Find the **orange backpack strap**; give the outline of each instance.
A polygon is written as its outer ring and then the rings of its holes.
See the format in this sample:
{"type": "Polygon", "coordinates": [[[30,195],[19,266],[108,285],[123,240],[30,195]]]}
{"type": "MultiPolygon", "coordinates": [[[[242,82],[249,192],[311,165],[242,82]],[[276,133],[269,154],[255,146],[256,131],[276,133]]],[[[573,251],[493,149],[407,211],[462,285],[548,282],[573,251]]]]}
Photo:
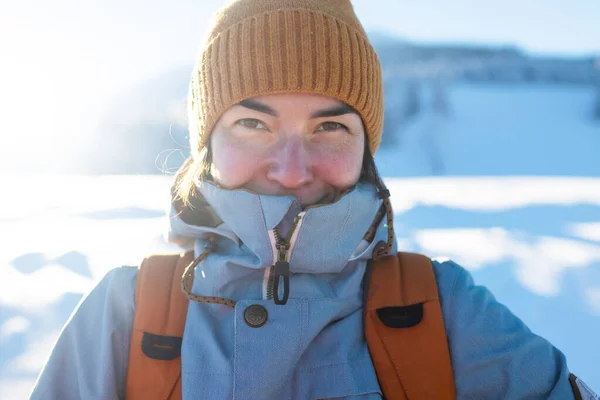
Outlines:
{"type": "Polygon", "coordinates": [[[456,395],[450,357],[436,281],[431,260],[425,256],[408,253],[398,253],[398,255],[386,256],[378,259],[371,264],[365,309],[365,335],[380,384],[386,399],[454,399],[456,395]]]}
{"type": "Polygon", "coordinates": [[[143,260],[138,272],[135,299],[136,308],[131,339],[126,387],[126,400],[147,399],[181,399],[181,345],[187,312],[188,299],[181,292],[181,280],[185,267],[193,261],[193,252],[182,255],[154,255],[143,260]]]}

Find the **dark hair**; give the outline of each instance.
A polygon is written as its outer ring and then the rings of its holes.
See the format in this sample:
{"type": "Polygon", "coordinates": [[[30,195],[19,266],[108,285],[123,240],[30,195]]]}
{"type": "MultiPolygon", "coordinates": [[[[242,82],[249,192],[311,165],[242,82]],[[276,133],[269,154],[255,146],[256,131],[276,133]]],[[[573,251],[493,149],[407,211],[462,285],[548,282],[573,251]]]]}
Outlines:
{"type": "Polygon", "coordinates": [[[368,138],[365,133],[365,146],[362,165],[361,172],[359,180],[360,182],[369,183],[375,186],[379,190],[385,190],[386,187],[380,175],[376,166],[375,161],[370,149],[368,138]]]}

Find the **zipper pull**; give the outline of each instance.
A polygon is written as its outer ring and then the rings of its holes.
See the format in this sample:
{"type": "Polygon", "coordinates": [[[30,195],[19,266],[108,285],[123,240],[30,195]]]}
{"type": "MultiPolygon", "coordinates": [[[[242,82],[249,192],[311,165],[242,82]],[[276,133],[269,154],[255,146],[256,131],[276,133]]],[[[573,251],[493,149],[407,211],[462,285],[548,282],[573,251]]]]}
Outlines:
{"type": "Polygon", "coordinates": [[[289,245],[282,245],[278,246],[279,252],[278,261],[275,263],[274,268],[273,295],[274,303],[277,305],[286,305],[289,295],[289,288],[290,266],[288,261],[286,261],[287,252],[289,249],[289,245]],[[280,278],[283,278],[283,298],[279,298],[279,288],[280,278]]]}
{"type": "Polygon", "coordinates": [[[289,284],[290,266],[287,261],[278,261],[274,266],[273,297],[275,305],[286,305],[289,295],[289,284]],[[280,278],[283,278],[283,298],[279,298],[279,286],[280,278]]]}

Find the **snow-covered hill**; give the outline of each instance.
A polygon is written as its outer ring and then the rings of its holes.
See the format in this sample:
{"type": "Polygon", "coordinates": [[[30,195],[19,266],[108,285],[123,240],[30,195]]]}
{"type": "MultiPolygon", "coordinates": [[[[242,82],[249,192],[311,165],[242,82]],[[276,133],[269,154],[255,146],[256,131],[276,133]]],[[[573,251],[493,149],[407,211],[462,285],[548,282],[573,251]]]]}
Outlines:
{"type": "Polygon", "coordinates": [[[449,87],[446,96],[447,110],[444,114],[436,111],[434,96],[435,85],[420,85],[420,113],[405,122],[387,127],[384,135],[394,135],[397,139],[392,148],[383,146],[375,157],[383,176],[398,177],[441,175],[460,176],[512,176],[516,175],[589,176],[600,177],[600,119],[593,118],[595,101],[600,101],[600,92],[589,86],[545,85],[526,85],[512,86],[500,85],[456,84],[449,87]]]}

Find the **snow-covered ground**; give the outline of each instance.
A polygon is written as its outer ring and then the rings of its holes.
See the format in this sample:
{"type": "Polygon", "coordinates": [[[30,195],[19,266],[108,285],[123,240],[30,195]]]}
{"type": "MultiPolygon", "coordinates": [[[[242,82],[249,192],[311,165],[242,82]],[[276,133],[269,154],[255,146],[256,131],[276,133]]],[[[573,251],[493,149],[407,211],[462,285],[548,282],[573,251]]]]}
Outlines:
{"type": "MultiPolygon", "coordinates": [[[[450,257],[472,271],[476,282],[487,286],[537,333],[549,339],[567,355],[571,369],[598,391],[600,387],[600,164],[600,124],[591,122],[586,112],[592,100],[592,89],[560,87],[459,87],[451,92],[450,114],[444,118],[427,113],[404,128],[400,149],[383,149],[376,158],[391,190],[396,219],[395,223],[401,249],[422,252],[435,257],[450,257]]],[[[168,176],[95,176],[17,175],[0,177],[0,244],[0,399],[25,399],[61,328],[78,301],[109,269],[125,264],[137,264],[145,254],[177,250],[161,239],[170,185],[168,176]]]]}
{"type": "MultiPolygon", "coordinates": [[[[424,252],[433,256],[451,257],[472,271],[477,282],[486,285],[536,332],[549,339],[567,354],[571,368],[596,388],[600,383],[600,344],[600,178],[498,178],[477,177],[473,178],[387,178],[394,200],[397,232],[404,249],[424,252]]],[[[172,250],[160,238],[170,178],[157,176],[57,177],[4,177],[0,185],[13,188],[0,211],[0,242],[5,244],[0,255],[0,348],[0,399],[19,399],[26,395],[50,350],[58,332],[81,297],[111,268],[124,264],[137,264],[146,253],[172,250]]]]}

